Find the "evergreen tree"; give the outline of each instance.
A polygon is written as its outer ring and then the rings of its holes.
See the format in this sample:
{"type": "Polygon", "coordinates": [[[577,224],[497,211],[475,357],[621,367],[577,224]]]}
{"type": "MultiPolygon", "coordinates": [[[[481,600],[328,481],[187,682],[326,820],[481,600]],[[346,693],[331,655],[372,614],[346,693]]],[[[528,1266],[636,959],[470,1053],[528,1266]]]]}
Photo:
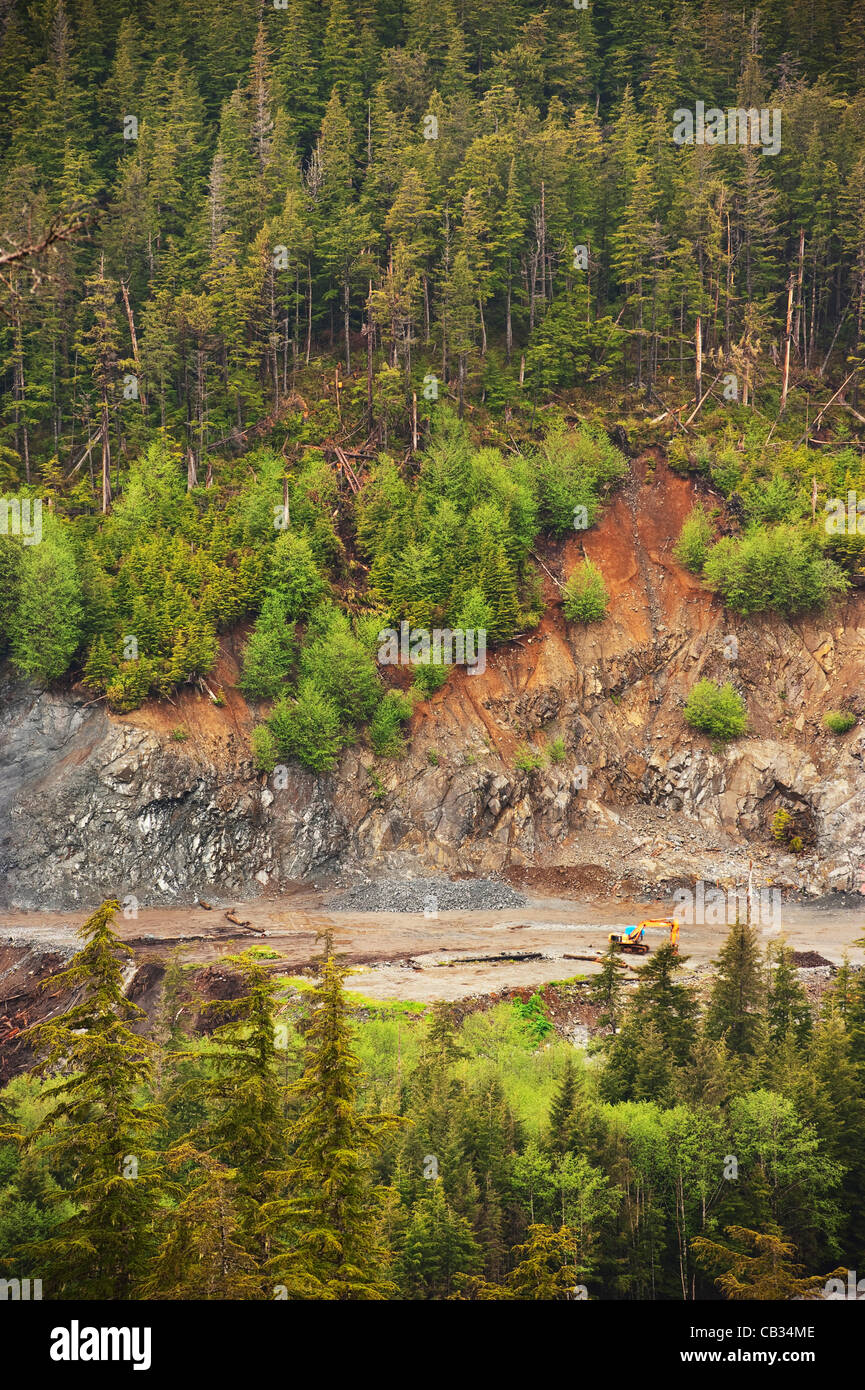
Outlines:
{"type": "Polygon", "coordinates": [[[285,1285],[291,1297],[312,1296],[328,1299],[382,1299],[394,1291],[385,1274],[385,1257],[376,1228],[375,1195],[369,1167],[384,1134],[397,1123],[394,1117],[361,1113],[359,1106],[360,1068],[354,1053],[343,985],[346,972],[333,955],[332,943],[327,939],[320,980],[310,993],[311,1019],[304,1035],[303,1074],[289,1089],[298,1111],[289,1133],[290,1161],[281,1178],[287,1194],[269,1203],[264,1215],[268,1231],[286,1233],[267,1266],[275,1281],[285,1285]]]}
{"type": "Polygon", "coordinates": [[[830,1277],[847,1274],[845,1269],[837,1269],[828,1275],[806,1276],[804,1268],[794,1262],[796,1246],[784,1239],[780,1228],[773,1224],[764,1233],[732,1225],[726,1228],[726,1236],[738,1245],[729,1246],[702,1236],[693,1238],[692,1247],[698,1261],[709,1269],[722,1271],[715,1280],[717,1287],[731,1300],[755,1300],[788,1301],[795,1298],[820,1298],[830,1277]]]}
{"type": "MultiPolygon", "coordinates": [[[[238,1217],[237,1242],[261,1264],[269,1254],[269,1241],[262,1220],[263,1206],[273,1198],[272,1172],[283,1163],[286,1152],[284,1088],[278,1073],[275,1036],[277,984],[262,963],[248,956],[234,959],[245,990],[239,998],[209,1001],[202,1007],[205,1019],[228,1019],[216,1028],[208,1072],[198,1078],[193,1087],[206,1107],[206,1117],[193,1137],[195,1143],[224,1167],[234,1171],[233,1188],[238,1217]]],[[[212,1166],[200,1191],[190,1193],[192,1212],[221,1201],[220,1190],[226,1176],[212,1166]]],[[[235,1261],[235,1268],[242,1273],[250,1268],[246,1261],[235,1261]]],[[[224,1239],[235,1245],[235,1236],[228,1231],[224,1239]]]]}
{"type": "Polygon", "coordinates": [[[102,512],[107,513],[112,501],[110,432],[112,407],[115,402],[120,364],[119,351],[119,332],[116,321],[115,307],[117,288],[115,281],[105,277],[104,257],[100,263],[99,274],[87,280],[84,285],[88,293],[83,305],[91,319],[90,327],[83,331],[80,338],[80,350],[85,360],[90,362],[94,384],[96,388],[100,417],[99,431],[102,453],[102,512]]]}
{"type": "Polygon", "coordinates": [[[295,629],[289,615],[290,610],[288,601],[281,593],[273,592],[267,596],[252,634],[244,652],[240,687],[249,698],[264,699],[277,695],[290,672],[296,656],[295,629]]]}
{"type": "Polygon", "coordinates": [[[731,1054],[740,1056],[752,1054],[760,1010],[766,998],[759,949],[755,929],[749,925],[737,922],[730,930],[719,956],[706,1019],[706,1030],[710,1037],[724,1039],[731,1054]]]}
{"type": "Polygon", "coordinates": [[[262,1297],[262,1279],[254,1258],[245,1247],[234,1191],[235,1172],[186,1141],[174,1146],[166,1159],[172,1170],[191,1169],[186,1185],[176,1181],[167,1186],[175,1204],[163,1211],[156,1229],[157,1247],[141,1289],[143,1298],[165,1300],[242,1300],[262,1297]]]}
{"type": "Polygon", "coordinates": [[[440,1178],[428,1183],[430,1190],[414,1207],[400,1239],[395,1265],[401,1288],[409,1298],[438,1299],[449,1298],[455,1286],[455,1276],[473,1273],[479,1269],[481,1261],[481,1249],[474,1237],[470,1222],[450,1209],[440,1178]]]}
{"type": "Polygon", "coordinates": [[[311,542],[306,535],[288,532],[278,538],[269,557],[268,587],[270,592],[278,597],[284,605],[284,611],[292,620],[305,619],[324,594],[326,587],[316,562],[311,542]]]}
{"type": "Polygon", "coordinates": [[[20,594],[21,576],[25,551],[14,539],[5,535],[0,535],[0,651],[5,651],[14,626],[13,618],[18,606],[20,594]]]}
{"type": "Polygon", "coordinates": [[[81,585],[75,558],[66,534],[60,527],[43,519],[44,533],[40,543],[24,547],[17,578],[16,605],[8,620],[11,654],[14,663],[24,675],[48,682],[58,679],[65,671],[79,644],[82,618],[81,585]]]}
{"type": "Polygon", "coordinates": [[[579,1243],[573,1231],[564,1225],[558,1231],[541,1223],[529,1226],[527,1242],[515,1248],[514,1252],[517,1262],[507,1281],[512,1296],[522,1300],[564,1301],[576,1295],[575,1291],[587,1271],[579,1257],[579,1243]]]}
{"type": "Polygon", "coordinates": [[[280,757],[294,757],[315,772],[331,771],[336,765],[343,740],[339,710],[333,699],[320,690],[313,680],[301,678],[295,699],[279,702],[267,722],[274,739],[276,751],[280,757]]]}
{"type": "Polygon", "coordinates": [[[572,1059],[569,1055],[566,1059],[564,1073],[551,1103],[549,1119],[549,1147],[557,1152],[564,1153],[574,1147],[572,1134],[573,1114],[578,1088],[578,1083],[572,1059]]]}
{"type": "Polygon", "coordinates": [[[601,1007],[602,1011],[598,1020],[602,1025],[615,1031],[621,1011],[621,1003],[624,992],[624,976],[626,968],[614,943],[610,943],[603,957],[601,971],[591,978],[589,996],[592,1003],[601,1007]]]}
{"type": "Polygon", "coordinates": [[[782,944],[770,959],[770,965],[775,964],[770,974],[768,993],[768,1020],[771,1039],[776,1044],[792,1033],[797,1044],[803,1044],[810,1035],[812,1028],[811,1012],[805,992],[798,979],[791,949],[782,944]]]}
{"type": "Polygon", "coordinates": [[[132,1025],[145,1017],[143,1011],[125,996],[123,962],[133,954],[114,932],[112,923],[120,904],[109,899],[78,930],[83,944],[67,968],[51,978],[55,991],[74,991],[77,1002],[30,1031],[28,1037],[41,1057],[31,1074],[55,1077],[46,1088],[50,1107],[29,1140],[44,1157],[62,1185],[55,1199],[72,1198],[73,1209],[47,1239],[33,1243],[32,1252],[54,1295],[90,1299],[127,1299],[134,1296],[147,1256],[159,1179],[153,1146],[158,1116],[153,1105],[141,1096],[151,1079],[153,1045],[133,1031],[132,1025]]]}

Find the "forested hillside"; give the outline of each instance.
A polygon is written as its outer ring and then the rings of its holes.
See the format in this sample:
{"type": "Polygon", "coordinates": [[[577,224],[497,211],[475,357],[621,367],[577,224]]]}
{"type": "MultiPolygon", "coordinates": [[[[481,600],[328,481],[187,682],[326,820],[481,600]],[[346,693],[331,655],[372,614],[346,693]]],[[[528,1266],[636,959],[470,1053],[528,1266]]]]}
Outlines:
{"type": "MultiPolygon", "coordinates": [[[[52,2],[3,6],[0,255],[0,467],[15,508],[0,540],[1,640],[21,673],[51,682],[69,672],[120,712],[193,680],[208,692],[221,630],[255,618],[243,680],[250,699],[288,697],[256,736],[259,767],[287,754],[325,770],[354,729],[375,718],[374,747],[394,752],[412,701],[384,690],[374,664],[375,637],[384,622],[461,625],[501,642],[536,623],[543,603],[531,551],[535,533],[589,526],[626,465],[601,426],[626,445],[669,439],[672,466],[701,475],[727,509],[696,510],[676,553],[738,612],[818,608],[861,577],[862,535],[815,526],[816,508],[862,484],[861,452],[853,448],[865,302],[865,21],[853,7],[779,2],[753,7],[659,4],[384,3],[348,7],[343,0],[116,5],[52,2]],[[676,143],[677,111],[715,102],[780,118],[779,143],[676,143]],[[834,450],[808,448],[815,410],[835,389],[834,450]],[[40,503],[39,544],[27,545],[27,524],[40,503]]],[[[603,579],[590,569],[573,574],[566,615],[577,621],[604,616],[603,579]]],[[[447,670],[421,669],[415,694],[430,693],[447,670]]]]}

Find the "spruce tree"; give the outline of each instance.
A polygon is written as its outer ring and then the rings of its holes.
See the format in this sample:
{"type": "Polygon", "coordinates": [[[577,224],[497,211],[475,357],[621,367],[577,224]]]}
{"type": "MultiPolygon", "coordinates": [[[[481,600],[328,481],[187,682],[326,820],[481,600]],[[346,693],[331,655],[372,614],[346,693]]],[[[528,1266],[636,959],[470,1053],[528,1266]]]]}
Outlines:
{"type": "Polygon", "coordinates": [[[106,276],[103,256],[98,274],[89,278],[84,285],[88,293],[82,305],[90,320],[89,326],[80,334],[79,344],[82,357],[90,364],[98,401],[102,458],[102,512],[108,513],[112,498],[111,469],[111,412],[116,400],[121,363],[119,354],[120,340],[116,316],[117,283],[106,276]]]}
{"type": "Polygon", "coordinates": [[[346,968],[335,959],[331,940],[326,938],[320,979],[308,995],[312,1013],[304,1035],[302,1076],[288,1089],[296,1114],[289,1131],[290,1160],[279,1179],[285,1194],[269,1203],[263,1213],[266,1226],[279,1244],[267,1267],[276,1284],[284,1284],[290,1297],[309,1296],[331,1300],[376,1300],[388,1297],[395,1290],[385,1274],[385,1255],[377,1231],[375,1190],[369,1169],[384,1135],[398,1123],[396,1117],[360,1111],[360,1065],[354,1053],[344,986],[346,968]]]}
{"type": "Polygon", "coordinates": [[[481,1268],[482,1251],[467,1220],[452,1210],[447,1200],[441,1178],[426,1183],[428,1190],[415,1205],[400,1238],[395,1263],[395,1272],[404,1294],[410,1298],[435,1299],[449,1298],[455,1286],[455,1277],[461,1274],[473,1274],[481,1268]]]}
{"type": "Polygon", "coordinates": [[[263,1279],[254,1257],[245,1246],[235,1195],[235,1172],[189,1142],[180,1142],[171,1148],[166,1163],[178,1177],[166,1184],[172,1204],[161,1211],[155,1234],[157,1246],[141,1288],[142,1298],[161,1300],[240,1300],[261,1298],[264,1292],[263,1279]]]}
{"type": "Polygon", "coordinates": [[[615,1031],[621,1012],[621,1003],[624,993],[624,977],[626,968],[614,943],[610,943],[602,959],[602,968],[591,980],[589,986],[589,998],[592,1004],[600,1007],[602,1011],[598,1020],[601,1025],[615,1031]]]}
{"type": "Polygon", "coordinates": [[[24,555],[24,548],[16,539],[0,534],[0,652],[4,652],[13,626],[12,619],[18,603],[24,555]]]}
{"type": "Polygon", "coordinates": [[[806,1041],[812,1031],[812,1018],[807,996],[798,978],[794,964],[792,949],[781,944],[774,954],[774,968],[770,972],[768,994],[768,1018],[770,1037],[774,1043],[778,1043],[791,1034],[797,1043],[801,1045],[806,1041]]]}
{"type": "Polygon", "coordinates": [[[73,1202],[73,1209],[48,1238],[32,1243],[31,1252],[53,1297],[111,1300],[134,1298],[147,1256],[160,1181],[153,1147],[159,1112],[142,1094],[151,1085],[153,1045],[132,1030],[146,1015],[124,994],[124,965],[132,953],[112,929],[119,903],[109,899],[83,924],[78,933],[84,944],[65,970],[50,978],[54,992],[73,991],[77,1001],[54,1018],[35,1026],[27,1035],[40,1057],[31,1074],[52,1077],[45,1091],[50,1109],[29,1137],[34,1153],[42,1154],[61,1185],[52,1200],[73,1202]]]}
{"type": "MultiPolygon", "coordinates": [[[[191,1140],[234,1173],[234,1198],[238,1210],[240,1240],[245,1250],[262,1263],[270,1250],[261,1215],[264,1204],[273,1198],[272,1171],[280,1167],[286,1155],[284,1087],[278,1072],[276,1049],[276,982],[262,963],[245,955],[236,959],[245,992],[237,999],[208,1001],[203,1008],[204,1018],[228,1019],[215,1030],[207,1072],[199,1077],[193,1088],[206,1107],[207,1115],[191,1140]]],[[[205,1187],[200,1195],[210,1201],[218,1196],[219,1174],[214,1170],[210,1175],[217,1187],[209,1192],[205,1187]]]]}
{"type": "Polygon", "coordinates": [[[551,1103],[549,1117],[549,1132],[548,1145],[554,1152],[563,1153],[573,1147],[571,1130],[574,1106],[578,1089],[577,1079],[572,1058],[567,1056],[563,1074],[551,1103]]]}
{"type": "Polygon", "coordinates": [[[282,700],[274,709],[267,723],[275,741],[276,751],[281,758],[295,758],[315,772],[331,771],[336,765],[344,741],[339,710],[334,701],[311,678],[300,679],[296,696],[290,700],[282,700]]]}
{"type": "Polygon", "coordinates": [[[706,1018],[707,1036],[724,1039],[730,1052],[737,1057],[753,1053],[760,1011],[765,1001],[765,990],[760,952],[755,929],[749,925],[738,922],[732,926],[716,963],[716,973],[706,1018]]]}
{"type": "Polygon", "coordinates": [[[274,592],[267,596],[243,654],[243,669],[239,684],[245,695],[254,699],[266,699],[277,695],[290,672],[296,655],[295,630],[289,615],[289,603],[281,594],[274,592]]]}
{"type": "Polygon", "coordinates": [[[24,547],[17,583],[16,607],[7,620],[9,624],[11,654],[14,664],[26,676],[48,682],[58,679],[66,670],[79,645],[82,619],[81,586],[75,557],[66,531],[51,521],[45,524],[41,543],[24,547]]]}

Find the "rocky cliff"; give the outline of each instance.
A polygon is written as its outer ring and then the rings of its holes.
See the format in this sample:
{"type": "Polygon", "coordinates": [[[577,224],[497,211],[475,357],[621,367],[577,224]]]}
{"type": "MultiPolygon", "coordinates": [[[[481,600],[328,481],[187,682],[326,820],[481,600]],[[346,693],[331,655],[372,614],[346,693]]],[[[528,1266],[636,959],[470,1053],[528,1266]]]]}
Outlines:
{"type": "Polygon", "coordinates": [[[739,882],[753,859],[762,880],[814,894],[859,890],[865,879],[865,726],[837,739],[822,727],[822,714],[844,702],[865,713],[865,596],[857,593],[825,614],[800,621],[735,618],[674,560],[671,549],[694,498],[694,485],[647,456],[592,531],[541,551],[548,609],[540,628],[490,656],[484,674],[453,672],[446,688],[416,710],[405,757],[378,760],[363,743],[347,750],[334,774],[317,778],[293,766],[278,780],[254,774],[247,739],[257,718],[233,686],[240,639],[225,639],[218,673],[228,697],[222,708],[195,691],[117,718],[82,690],[40,692],[4,673],[0,679],[0,905],[40,908],[86,907],[109,895],[151,905],[248,897],[327,868],[437,867],[457,872],[555,873],[613,888],[694,880],[739,882]],[[749,705],[749,735],[720,750],[685,726],[680,709],[693,683],[704,676],[733,680],[749,705]],[[586,628],[564,622],[557,587],[583,551],[602,568],[612,601],[606,622],[586,628]],[[804,852],[794,856],[773,844],[769,822],[781,806],[793,812],[806,832],[804,852]],[[540,749],[559,736],[568,748],[563,762],[526,773],[513,764],[520,743],[540,749]]]}

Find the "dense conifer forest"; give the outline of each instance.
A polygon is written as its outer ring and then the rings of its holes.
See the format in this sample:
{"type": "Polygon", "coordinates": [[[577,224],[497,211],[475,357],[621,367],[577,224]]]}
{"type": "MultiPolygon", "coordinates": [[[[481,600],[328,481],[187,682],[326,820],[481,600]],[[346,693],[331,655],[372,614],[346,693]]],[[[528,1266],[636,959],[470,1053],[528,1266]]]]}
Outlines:
{"type": "MultiPolygon", "coordinates": [[[[248,3],[109,6],[51,3],[4,6],[2,60],[0,363],[4,393],[0,465],[15,507],[0,539],[1,641],[22,673],[51,682],[69,672],[120,712],[208,675],[225,629],[255,619],[243,685],[252,699],[284,698],[255,743],[261,768],[286,755],[327,769],[351,730],[375,718],[382,695],[370,655],[382,619],[482,628],[495,643],[533,626],[543,605],[530,552],[534,533],[590,524],[626,462],[600,426],[618,422],[619,443],[669,439],[672,465],[702,476],[737,508],[747,534],[722,536],[698,510],[688,563],[739,612],[817,608],[861,576],[863,536],[813,525],[817,510],[862,484],[857,405],[865,302],[865,180],[862,79],[865,23],[856,7],[775,3],[741,9],[723,4],[450,4],[248,3]],[[699,103],[781,118],[779,149],[755,127],[744,143],[675,143],[676,115],[699,103]],[[832,449],[809,448],[809,430],[838,386],[832,449]],[[13,539],[39,503],[41,544],[13,539]],[[336,643],[339,662],[315,656],[336,643]]],[[[377,747],[393,749],[410,706],[392,698],[376,724],[377,747]]],[[[414,694],[428,694],[447,674],[427,667],[414,694]]]]}
{"type": "Polygon", "coordinates": [[[766,958],[750,925],[731,928],[708,995],[680,979],[686,960],[664,945],[644,965],[636,991],[626,991],[621,960],[611,949],[590,986],[602,1033],[587,1055],[556,1036],[540,993],[478,1013],[443,1004],[377,1006],[350,992],[331,942],[309,977],[274,976],[265,946],[232,959],[243,989],[230,1001],[197,1001],[181,957],[169,966],[156,1026],[142,1036],[141,1011],[122,991],[125,947],[112,927],[119,904],[106,903],[81,929],[82,949],[51,987],[77,990],[74,1004],[33,1031],[41,1062],[2,1093],[0,1256],[21,1277],[41,1277],[52,1299],[386,1299],[651,1300],[815,1298],[862,1257],[865,1130],[865,972],[842,968],[815,1019],[783,943],[766,958]]]}

